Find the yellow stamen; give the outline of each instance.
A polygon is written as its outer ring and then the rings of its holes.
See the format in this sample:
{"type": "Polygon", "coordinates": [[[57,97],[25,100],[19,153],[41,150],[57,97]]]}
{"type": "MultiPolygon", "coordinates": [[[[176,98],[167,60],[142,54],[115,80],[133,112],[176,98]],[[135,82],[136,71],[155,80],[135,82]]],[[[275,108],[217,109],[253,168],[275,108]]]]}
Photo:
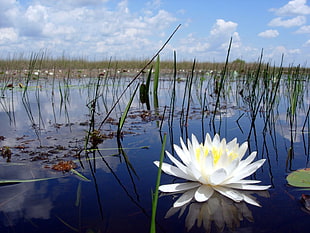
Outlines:
{"type": "Polygon", "coordinates": [[[197,146],[195,155],[196,157],[196,161],[199,161],[200,163],[201,157],[201,151],[199,146],[198,148],[197,146]]]}
{"type": "Polygon", "coordinates": [[[216,164],[220,158],[222,154],[222,151],[218,148],[213,147],[212,150],[214,164],[216,164]]]}

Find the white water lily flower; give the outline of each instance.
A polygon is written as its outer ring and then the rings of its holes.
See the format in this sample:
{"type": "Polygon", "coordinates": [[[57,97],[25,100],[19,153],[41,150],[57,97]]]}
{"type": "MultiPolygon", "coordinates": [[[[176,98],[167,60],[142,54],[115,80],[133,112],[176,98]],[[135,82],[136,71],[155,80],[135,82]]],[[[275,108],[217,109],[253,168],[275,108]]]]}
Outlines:
{"type": "MultiPolygon", "coordinates": [[[[170,175],[188,180],[188,182],[163,185],[159,186],[160,191],[168,193],[183,193],[174,204],[174,207],[179,207],[189,202],[194,199],[199,202],[207,201],[211,197],[215,191],[231,199],[236,202],[244,201],[250,204],[256,205],[256,202],[238,190],[267,190],[271,185],[265,186],[255,185],[261,181],[255,180],[244,180],[264,164],[265,158],[254,162],[257,152],[252,152],[246,159],[242,160],[244,156],[248,146],[246,142],[239,146],[236,138],[227,143],[225,139],[220,140],[220,136],[216,134],[213,139],[207,133],[204,144],[199,144],[195,135],[192,135],[192,142],[188,139],[187,147],[181,137],[181,147],[174,145],[175,150],[182,162],[178,160],[166,151],[167,156],[176,166],[171,165],[167,163],[162,163],[162,171],[170,175]]],[[[159,161],[154,161],[155,165],[159,166],[159,161]]]]}

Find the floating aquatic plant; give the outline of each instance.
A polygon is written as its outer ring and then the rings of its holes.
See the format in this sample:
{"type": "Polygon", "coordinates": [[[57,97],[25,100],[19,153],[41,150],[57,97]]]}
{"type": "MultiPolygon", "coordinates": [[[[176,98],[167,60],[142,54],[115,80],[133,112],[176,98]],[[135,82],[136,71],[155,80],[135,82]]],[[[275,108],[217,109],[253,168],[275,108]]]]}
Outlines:
{"type": "MultiPolygon", "coordinates": [[[[236,202],[244,201],[253,205],[259,206],[259,204],[253,199],[238,190],[267,190],[270,186],[263,186],[255,185],[261,181],[255,180],[244,180],[264,164],[265,158],[254,162],[257,152],[252,152],[246,159],[242,160],[244,156],[248,146],[246,142],[239,146],[236,138],[227,144],[225,139],[220,140],[220,136],[216,134],[213,139],[207,133],[204,144],[199,144],[195,135],[192,135],[192,142],[188,138],[187,147],[181,138],[181,147],[174,145],[175,150],[182,162],[178,160],[167,151],[165,152],[169,158],[176,166],[171,165],[167,163],[162,163],[162,171],[167,174],[188,180],[187,182],[162,185],[159,188],[160,191],[170,193],[183,193],[174,204],[174,207],[179,207],[190,202],[192,200],[199,202],[207,201],[215,192],[217,192],[231,199],[236,202]]],[[[155,165],[159,166],[159,161],[154,161],[155,165]]]]}

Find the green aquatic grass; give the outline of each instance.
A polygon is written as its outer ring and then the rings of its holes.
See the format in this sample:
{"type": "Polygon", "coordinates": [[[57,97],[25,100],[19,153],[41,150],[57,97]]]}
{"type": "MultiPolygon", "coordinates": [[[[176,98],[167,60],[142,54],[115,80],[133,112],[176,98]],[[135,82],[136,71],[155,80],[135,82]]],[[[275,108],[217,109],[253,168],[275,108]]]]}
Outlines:
{"type": "Polygon", "coordinates": [[[125,109],[119,120],[117,131],[117,137],[120,137],[121,135],[121,131],[123,127],[129,111],[134,98],[137,91],[139,87],[139,85],[137,85],[130,99],[127,104],[125,109]]]}
{"type": "Polygon", "coordinates": [[[231,37],[228,48],[225,65],[222,71],[221,70],[221,75],[219,83],[216,86],[216,91],[217,95],[214,109],[214,113],[212,119],[212,121],[214,132],[216,132],[215,125],[215,117],[217,112],[220,105],[220,99],[224,85],[228,68],[229,57],[232,44],[232,37],[231,37]]]}
{"type": "Polygon", "coordinates": [[[150,229],[150,233],[155,233],[156,231],[156,214],[158,201],[159,195],[159,188],[161,176],[162,171],[161,170],[162,165],[164,157],[165,152],[166,140],[167,135],[165,134],[164,134],[162,146],[160,156],[158,171],[157,176],[155,188],[154,192],[152,195],[152,211],[150,229]]]}
{"type": "Polygon", "coordinates": [[[159,55],[158,55],[156,60],[154,76],[153,85],[153,95],[154,107],[156,110],[159,106],[158,99],[158,88],[160,73],[160,59],[159,55]]]}
{"type": "Polygon", "coordinates": [[[45,178],[29,179],[1,179],[0,181],[0,185],[10,184],[19,183],[27,183],[34,182],[45,181],[54,179],[58,179],[66,176],[61,176],[63,177],[53,177],[45,178]]]}
{"type": "MultiPolygon", "coordinates": [[[[63,176],[52,177],[44,178],[26,179],[0,179],[0,185],[10,184],[19,183],[27,183],[34,182],[45,181],[50,180],[57,179],[65,177],[69,177],[68,176],[62,175],[63,176]]],[[[84,181],[90,182],[92,180],[90,180],[83,175],[81,173],[74,169],[71,169],[70,172],[75,175],[79,178],[84,181]]]]}

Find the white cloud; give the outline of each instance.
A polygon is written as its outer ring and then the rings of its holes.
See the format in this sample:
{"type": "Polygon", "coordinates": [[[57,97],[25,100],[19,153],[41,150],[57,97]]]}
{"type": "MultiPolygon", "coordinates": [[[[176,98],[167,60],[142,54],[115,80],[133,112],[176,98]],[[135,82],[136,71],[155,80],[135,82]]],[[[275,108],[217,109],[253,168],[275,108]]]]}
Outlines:
{"type": "Polygon", "coordinates": [[[194,56],[200,55],[196,53],[206,53],[208,50],[210,46],[210,44],[208,43],[206,38],[199,38],[195,37],[191,32],[190,34],[188,34],[186,38],[182,38],[180,41],[180,46],[178,46],[177,51],[177,52],[184,53],[188,53],[193,55],[194,56]]]}
{"type": "Polygon", "coordinates": [[[189,33],[186,38],[180,39],[180,45],[176,47],[176,51],[182,56],[193,57],[200,59],[210,59],[216,61],[225,61],[230,40],[231,36],[233,39],[232,45],[231,47],[232,51],[231,56],[238,57],[242,56],[243,50],[249,50],[249,48],[242,45],[241,41],[237,28],[238,24],[234,22],[230,21],[226,21],[222,19],[217,19],[209,32],[208,36],[204,37],[197,37],[194,33],[189,33]]]}
{"type": "Polygon", "coordinates": [[[132,58],[140,54],[153,54],[160,46],[161,40],[167,36],[165,33],[166,30],[172,31],[175,25],[171,25],[177,20],[171,13],[159,8],[154,8],[150,11],[144,10],[148,7],[160,7],[160,1],[156,0],[152,2],[146,3],[146,8],[141,7],[142,12],[131,12],[126,0],[111,3],[106,0],[96,1],[98,0],[70,0],[62,1],[58,0],[52,1],[47,0],[35,1],[29,1],[28,4],[22,7],[17,4],[15,0],[1,0],[0,7],[0,12],[4,16],[0,22],[0,28],[14,28],[14,30],[2,29],[1,38],[0,43],[16,40],[15,44],[8,43],[7,46],[0,46],[1,52],[9,52],[19,50],[23,53],[25,51],[35,52],[39,49],[48,49],[53,52],[53,56],[59,56],[65,51],[71,56],[81,56],[93,54],[97,57],[104,54],[104,57],[116,56],[122,58],[124,54],[131,54],[132,58]],[[101,51],[101,54],[94,54],[101,51]],[[75,3],[70,5],[71,1],[75,3]]]}
{"type": "Polygon", "coordinates": [[[309,47],[310,45],[310,40],[308,40],[302,45],[305,47],[309,47]]]}
{"type": "Polygon", "coordinates": [[[217,19],[215,24],[214,24],[212,29],[210,33],[212,37],[213,36],[219,36],[223,35],[228,36],[226,35],[231,36],[236,29],[238,25],[238,24],[231,21],[226,21],[222,19],[217,19]]]}
{"type": "Polygon", "coordinates": [[[231,36],[233,40],[232,48],[237,48],[241,46],[240,44],[241,42],[239,34],[236,30],[238,25],[237,23],[230,21],[226,21],[222,19],[217,19],[210,32],[209,40],[210,44],[211,44],[210,49],[215,50],[219,50],[223,52],[223,51],[227,50],[231,36]]]}
{"type": "Polygon", "coordinates": [[[269,26],[276,26],[289,27],[300,26],[306,23],[306,17],[304,16],[296,16],[296,17],[289,19],[284,19],[281,17],[279,17],[275,18],[268,23],[269,26]]]}
{"type": "Polygon", "coordinates": [[[0,3],[0,12],[1,18],[0,23],[0,27],[9,27],[13,26],[13,22],[16,15],[18,15],[18,10],[17,3],[14,1],[16,0],[1,0],[0,3]]]}
{"type": "Polygon", "coordinates": [[[283,55],[286,60],[288,60],[293,61],[290,59],[297,56],[295,55],[301,54],[301,50],[299,49],[289,49],[284,46],[281,45],[279,46],[274,47],[264,50],[264,57],[266,57],[274,60],[275,59],[278,57],[279,58],[283,55]]]}
{"type": "Polygon", "coordinates": [[[269,29],[271,30],[267,30],[258,34],[258,36],[266,38],[274,38],[278,36],[279,34],[280,33],[276,30],[269,29]]]}
{"type": "Polygon", "coordinates": [[[18,36],[14,29],[15,28],[0,28],[0,44],[3,44],[11,42],[15,42],[17,40],[18,36]]]}
{"type": "Polygon", "coordinates": [[[310,8],[307,4],[306,6],[307,2],[306,0],[294,0],[290,1],[285,5],[282,7],[278,9],[271,9],[271,11],[273,11],[278,15],[284,16],[299,15],[306,15],[310,14],[310,8]]]}
{"type": "Polygon", "coordinates": [[[301,27],[295,32],[297,33],[301,33],[302,34],[306,33],[310,33],[310,25],[306,25],[301,27]]]}

